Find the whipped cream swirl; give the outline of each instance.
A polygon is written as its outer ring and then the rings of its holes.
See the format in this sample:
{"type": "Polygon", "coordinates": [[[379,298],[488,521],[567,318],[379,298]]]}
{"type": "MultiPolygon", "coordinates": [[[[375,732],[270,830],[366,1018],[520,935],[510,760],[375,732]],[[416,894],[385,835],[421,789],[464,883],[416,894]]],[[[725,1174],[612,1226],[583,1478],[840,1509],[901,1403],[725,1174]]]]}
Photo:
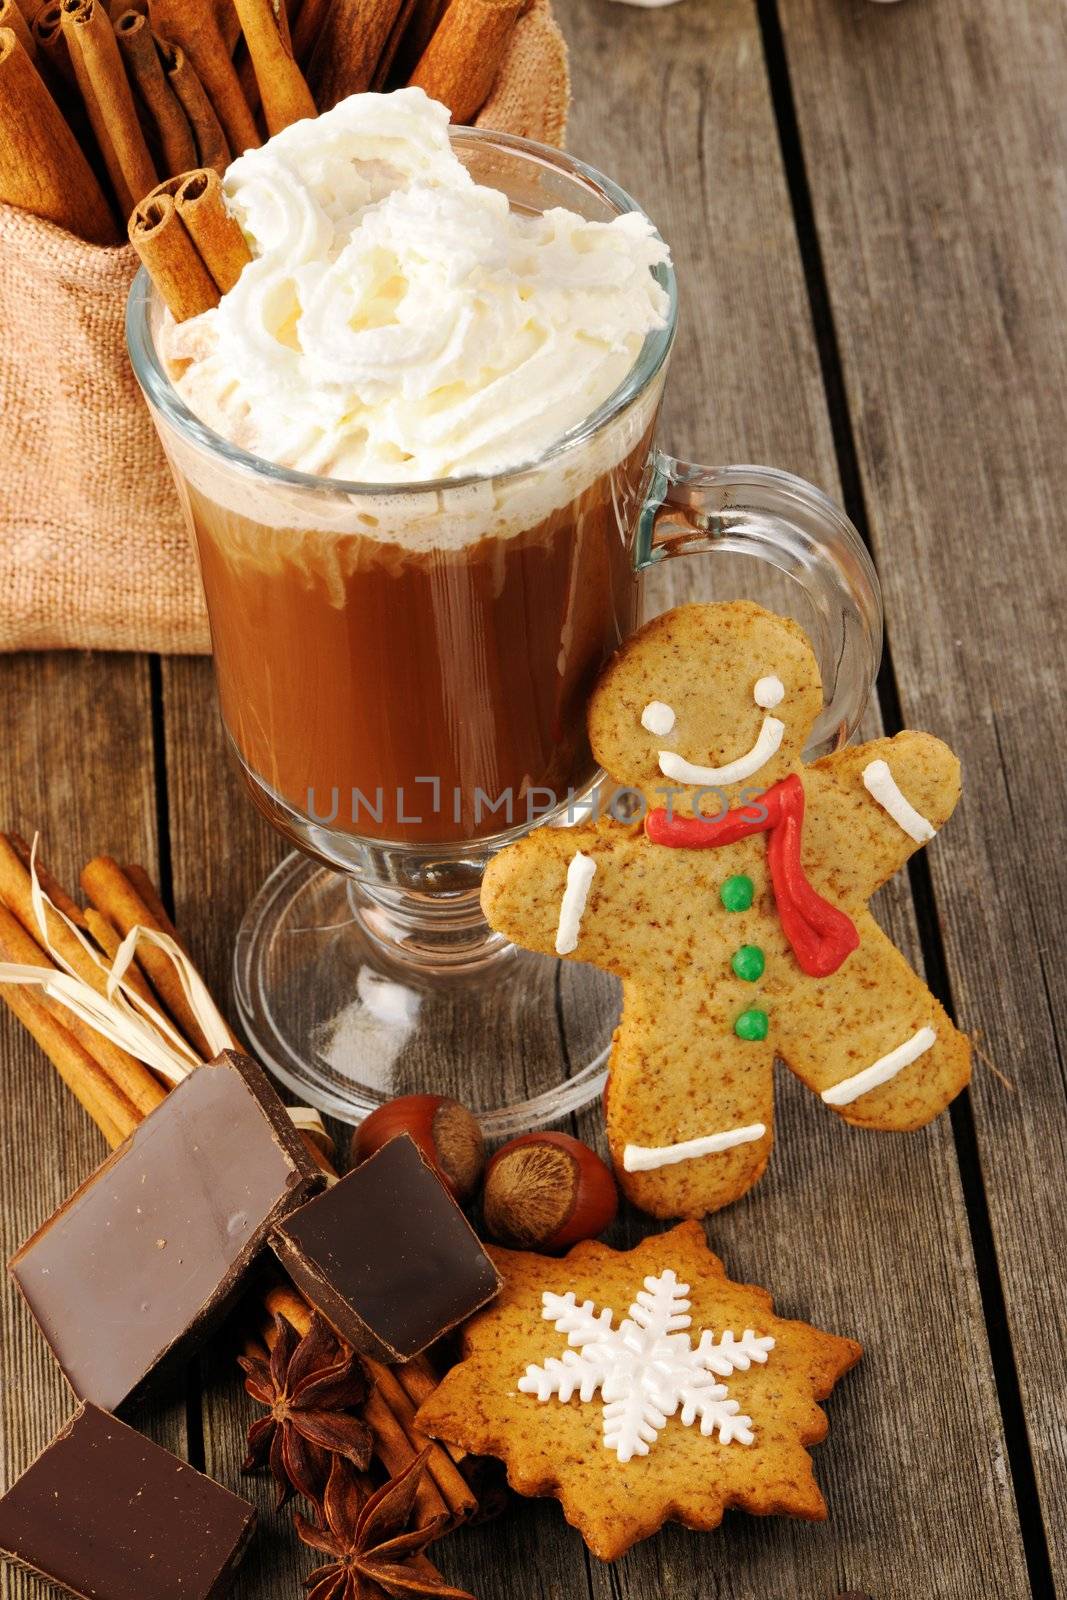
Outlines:
{"type": "Polygon", "coordinates": [[[224,188],[254,258],[215,310],[164,330],[162,348],[185,404],[218,433],[261,457],[308,473],[370,483],[407,482],[509,470],[537,457],[609,398],[631,369],[648,333],[665,325],[668,297],[651,270],[669,259],[666,247],[640,213],[596,223],[559,207],[534,216],[513,211],[502,192],[475,183],[449,144],[448,110],[413,87],[386,95],[356,94],[315,120],[298,122],[232,163],[224,188]]]}

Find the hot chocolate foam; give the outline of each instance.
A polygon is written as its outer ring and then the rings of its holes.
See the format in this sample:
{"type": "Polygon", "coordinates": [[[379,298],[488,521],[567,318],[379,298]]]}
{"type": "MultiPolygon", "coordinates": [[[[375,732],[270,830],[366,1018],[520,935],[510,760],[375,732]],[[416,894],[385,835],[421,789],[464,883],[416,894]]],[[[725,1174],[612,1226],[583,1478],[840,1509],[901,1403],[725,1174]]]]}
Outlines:
{"type": "MultiPolygon", "coordinates": [[[[636,212],[598,223],[557,207],[535,216],[513,212],[502,192],[475,183],[449,144],[447,111],[413,88],[386,95],[355,95],[317,119],[297,123],[233,163],[225,178],[225,193],[249,240],[254,259],[216,309],[163,333],[162,344],[184,402],[211,428],[255,455],[297,470],[361,483],[397,484],[508,471],[536,458],[601,406],[631,371],[647,335],[666,324],[668,297],[651,270],[669,256],[648,220],[636,212]]],[[[496,492],[483,485],[458,493],[460,521],[503,532],[496,492]]],[[[592,477],[626,452],[628,440],[598,441],[597,459],[570,464],[581,477],[592,477]]],[[[539,508],[508,506],[520,520],[539,508]]]]}

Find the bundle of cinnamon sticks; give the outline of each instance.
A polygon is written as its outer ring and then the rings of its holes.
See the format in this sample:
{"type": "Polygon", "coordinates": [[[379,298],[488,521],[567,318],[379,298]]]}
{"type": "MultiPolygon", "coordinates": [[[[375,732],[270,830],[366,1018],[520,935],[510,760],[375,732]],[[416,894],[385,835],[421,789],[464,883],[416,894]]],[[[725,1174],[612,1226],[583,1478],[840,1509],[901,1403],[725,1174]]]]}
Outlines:
{"type": "Polygon", "coordinates": [[[232,158],[299,119],[317,114],[351,93],[413,83],[449,106],[457,123],[471,122],[490,94],[514,27],[529,0],[109,0],[42,0],[0,0],[0,200],[25,209],[95,244],[117,244],[131,212],[167,182],[197,167],[222,172],[232,158]]]}
{"type": "MultiPolygon", "coordinates": [[[[109,856],[94,857],[81,873],[81,886],[90,904],[83,909],[37,860],[34,864],[38,881],[45,894],[46,941],[41,934],[34,902],[30,846],[18,835],[0,833],[0,961],[48,968],[57,965],[45,944],[86,983],[103,993],[107,977],[52,906],[72,922],[104,961],[111,963],[129,930],[141,926],[181,943],[147,871],[136,865],[121,866],[109,856]]],[[[119,1145],[164,1098],[169,1086],[140,1061],[105,1038],[63,1004],[21,984],[0,984],[0,997],[26,1027],[112,1147],[119,1145]]],[[[438,1382],[427,1358],[421,1356],[393,1370],[367,1361],[372,1390],[363,1412],[379,1461],[393,1477],[412,1463],[430,1441],[414,1427],[415,1411],[438,1382]]],[[[164,949],[142,941],[125,979],[172,1024],[202,1059],[211,1053],[175,965],[164,949]]],[[[461,1470],[462,1451],[434,1443],[416,1502],[423,1526],[445,1518],[450,1525],[468,1519],[477,1509],[477,1500],[461,1470]]],[[[279,1284],[269,1291],[264,1304],[267,1321],[278,1311],[303,1333],[310,1323],[311,1310],[293,1288],[279,1284]]],[[[313,1133],[303,1133],[308,1149],[327,1173],[333,1173],[324,1142],[313,1133]]]]}

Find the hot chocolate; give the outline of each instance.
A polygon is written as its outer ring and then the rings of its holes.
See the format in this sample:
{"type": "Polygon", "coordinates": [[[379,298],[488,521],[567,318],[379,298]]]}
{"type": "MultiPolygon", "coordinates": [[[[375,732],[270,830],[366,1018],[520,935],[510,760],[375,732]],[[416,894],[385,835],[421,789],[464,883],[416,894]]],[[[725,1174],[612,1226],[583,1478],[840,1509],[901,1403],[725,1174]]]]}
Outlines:
{"type": "Polygon", "coordinates": [[[428,549],[407,548],[385,529],[335,533],[268,526],[214,502],[188,479],[187,491],[214,628],[214,647],[223,716],[243,762],[255,779],[253,795],[284,828],[285,807],[323,827],[364,837],[426,843],[478,839],[536,819],[593,776],[584,725],[584,703],[600,666],[634,627],[637,596],[628,539],[649,447],[646,429],[627,454],[531,526],[428,549]]]}
{"type": "Polygon", "coordinates": [[[190,441],[168,440],[176,475],[188,499],[209,605],[223,715],[261,806],[299,842],[345,860],[332,835],[423,844],[479,840],[534,821],[593,776],[582,707],[598,670],[635,624],[636,590],[629,550],[660,384],[569,445],[633,370],[647,333],[664,325],[667,299],[653,272],[667,250],[639,212],[595,221],[559,207],[517,208],[502,191],[476,183],[450,146],[446,112],[415,89],[355,97],[313,122],[298,123],[231,166],[224,187],[254,257],[216,308],[161,334],[177,390],[190,408],[234,445],[316,480],[247,476],[243,483],[190,441]]]}

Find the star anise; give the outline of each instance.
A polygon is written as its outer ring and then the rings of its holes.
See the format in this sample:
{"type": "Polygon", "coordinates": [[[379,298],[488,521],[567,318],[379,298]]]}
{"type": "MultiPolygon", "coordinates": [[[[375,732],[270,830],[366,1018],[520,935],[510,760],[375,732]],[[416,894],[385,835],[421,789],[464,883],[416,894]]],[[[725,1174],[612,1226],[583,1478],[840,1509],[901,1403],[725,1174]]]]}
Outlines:
{"type": "Polygon", "coordinates": [[[361,1469],[369,1463],[373,1439],[364,1421],[352,1413],[366,1398],[368,1388],[364,1369],[358,1357],[341,1348],[321,1317],[316,1314],[302,1339],[287,1320],[275,1314],[275,1339],[268,1362],[244,1355],[238,1360],[246,1374],[245,1389],[256,1401],[269,1408],[269,1414],[253,1423],[248,1432],[248,1455],[242,1470],[252,1471],[268,1462],[277,1484],[277,1508],[283,1506],[295,1492],[317,1502],[321,1499],[333,1457],[341,1457],[361,1469]]]}
{"type": "Polygon", "coordinates": [[[471,1595],[450,1585],[424,1554],[426,1546],[443,1531],[446,1518],[422,1528],[409,1528],[417,1493],[430,1452],[428,1447],[402,1472],[375,1492],[341,1456],[334,1457],[323,1503],[323,1524],[312,1524],[296,1512],[292,1519],[301,1540],[331,1559],[307,1577],[308,1600],[374,1600],[383,1595],[402,1600],[412,1596],[432,1596],[436,1600],[474,1600],[471,1595]]]}

